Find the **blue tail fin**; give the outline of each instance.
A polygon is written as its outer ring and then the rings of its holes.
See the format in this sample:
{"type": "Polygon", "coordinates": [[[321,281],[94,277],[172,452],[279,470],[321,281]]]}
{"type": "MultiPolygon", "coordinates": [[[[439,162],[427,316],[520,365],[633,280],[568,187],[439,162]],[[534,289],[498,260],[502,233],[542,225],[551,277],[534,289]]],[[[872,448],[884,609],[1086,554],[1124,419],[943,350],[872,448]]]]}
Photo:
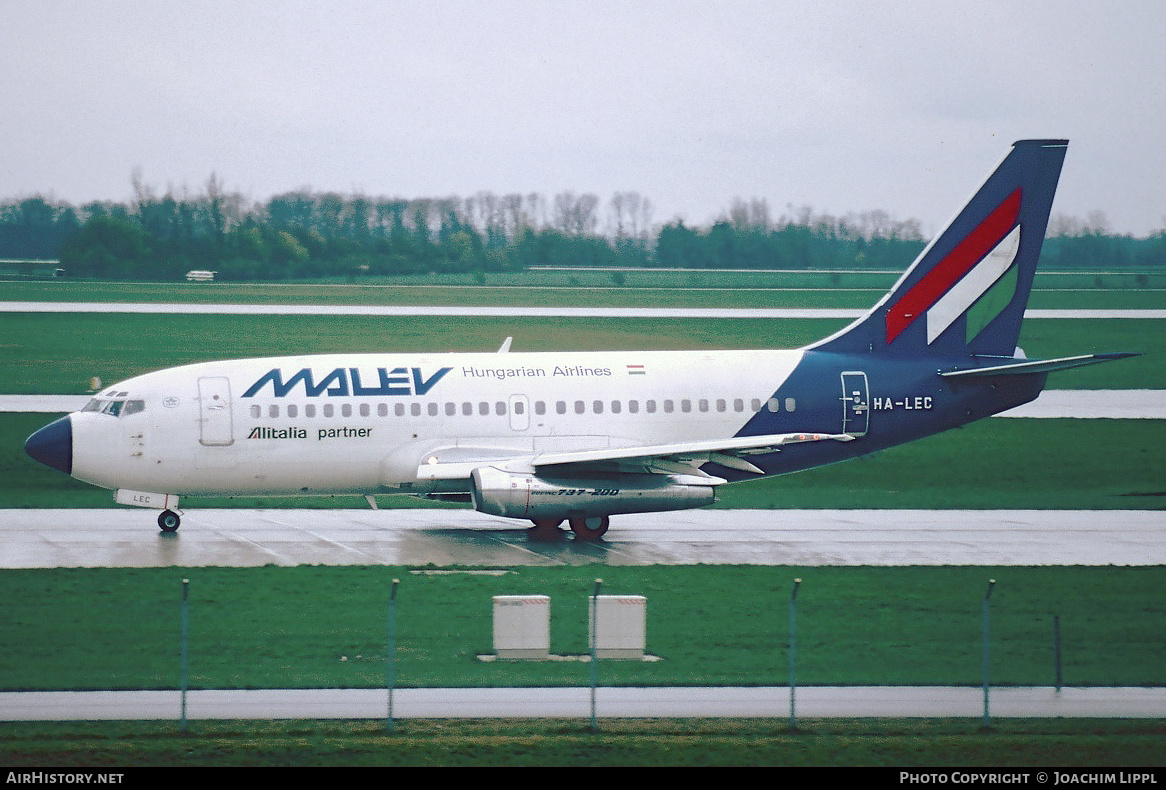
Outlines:
{"type": "Polygon", "coordinates": [[[1027,140],[1014,143],[1013,149],[961,211],[926,248],[885,298],[860,320],[814,347],[821,350],[913,356],[1013,356],[1031,287],[1067,145],[1066,140],[1027,140]]]}

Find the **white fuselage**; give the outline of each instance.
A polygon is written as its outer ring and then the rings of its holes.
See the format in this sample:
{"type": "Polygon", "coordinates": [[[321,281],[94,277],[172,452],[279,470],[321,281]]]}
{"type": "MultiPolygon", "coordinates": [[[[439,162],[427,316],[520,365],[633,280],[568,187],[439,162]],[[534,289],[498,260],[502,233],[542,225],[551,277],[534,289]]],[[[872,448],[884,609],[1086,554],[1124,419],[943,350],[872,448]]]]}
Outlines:
{"type": "Polygon", "coordinates": [[[73,476],[102,487],[184,495],[275,495],[369,493],[397,490],[414,493],[466,491],[470,469],[486,458],[662,444],[732,437],[760,410],[789,414],[790,430],[812,430],[796,424],[797,402],[779,402],[771,397],[803,357],[800,350],[551,353],[345,354],[206,362],[138,376],[105,390],[83,411],[72,415],[74,437],[73,476]],[[429,465],[444,470],[440,476],[425,475],[429,465]],[[467,459],[464,476],[457,471],[460,458],[467,459]]]}

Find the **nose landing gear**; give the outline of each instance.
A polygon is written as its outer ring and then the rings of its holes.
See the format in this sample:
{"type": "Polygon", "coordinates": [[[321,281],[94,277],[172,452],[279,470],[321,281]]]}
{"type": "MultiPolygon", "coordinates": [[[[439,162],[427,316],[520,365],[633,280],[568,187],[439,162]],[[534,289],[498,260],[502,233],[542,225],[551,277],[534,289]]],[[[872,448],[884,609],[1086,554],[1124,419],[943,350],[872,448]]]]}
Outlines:
{"type": "Polygon", "coordinates": [[[179,514],[172,510],[166,509],[159,515],[157,522],[163,533],[173,533],[177,531],[180,525],[181,521],[179,514]]]}

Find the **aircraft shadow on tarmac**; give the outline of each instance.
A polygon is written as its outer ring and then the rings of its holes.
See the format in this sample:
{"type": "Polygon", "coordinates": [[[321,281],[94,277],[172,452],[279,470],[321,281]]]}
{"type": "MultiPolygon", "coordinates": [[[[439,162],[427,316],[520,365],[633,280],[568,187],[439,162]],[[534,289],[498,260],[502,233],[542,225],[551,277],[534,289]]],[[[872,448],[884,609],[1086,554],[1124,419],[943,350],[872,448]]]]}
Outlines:
{"type": "MultiPolygon", "coordinates": [[[[529,564],[531,557],[542,557],[547,564],[585,564],[607,561],[617,551],[614,543],[604,540],[582,541],[574,539],[570,533],[564,530],[561,536],[532,538],[529,529],[434,528],[410,531],[405,541],[407,545],[426,553],[447,556],[447,562],[476,565],[513,562],[517,552],[529,564]]],[[[405,555],[415,553],[402,546],[405,555]]]]}

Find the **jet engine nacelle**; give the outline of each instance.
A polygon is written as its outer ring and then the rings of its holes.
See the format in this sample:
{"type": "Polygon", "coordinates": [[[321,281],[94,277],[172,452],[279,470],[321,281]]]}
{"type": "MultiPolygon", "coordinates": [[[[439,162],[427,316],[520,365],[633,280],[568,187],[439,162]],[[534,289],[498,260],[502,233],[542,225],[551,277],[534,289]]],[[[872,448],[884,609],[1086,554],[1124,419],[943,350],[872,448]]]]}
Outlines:
{"type": "Polygon", "coordinates": [[[691,475],[633,475],[581,477],[562,477],[509,472],[493,467],[480,467],[471,472],[472,500],[476,510],[498,516],[527,519],[554,519],[687,509],[709,505],[715,501],[715,484],[723,481],[691,475]]]}

